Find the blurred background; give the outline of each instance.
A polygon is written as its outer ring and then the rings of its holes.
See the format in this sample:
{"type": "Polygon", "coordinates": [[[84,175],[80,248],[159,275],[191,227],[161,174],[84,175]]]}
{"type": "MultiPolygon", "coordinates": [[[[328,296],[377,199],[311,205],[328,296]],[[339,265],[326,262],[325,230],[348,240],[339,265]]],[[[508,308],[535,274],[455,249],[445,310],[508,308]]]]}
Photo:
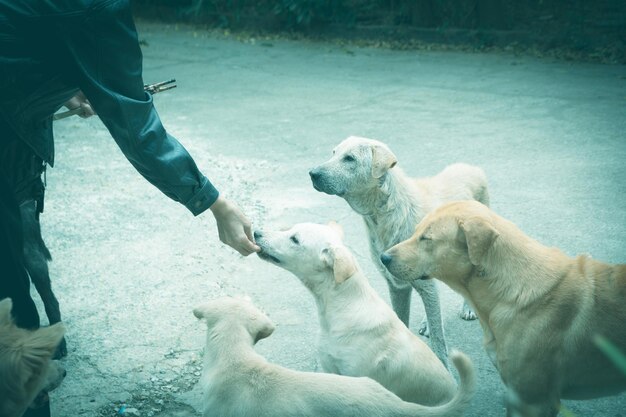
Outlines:
{"type": "Polygon", "coordinates": [[[333,37],[364,42],[385,42],[395,49],[430,48],[437,45],[467,49],[503,49],[542,55],[556,56],[567,59],[620,63],[626,63],[626,1],[619,0],[392,0],[134,0],[136,16],[159,20],[192,22],[223,29],[323,38],[333,37]]]}

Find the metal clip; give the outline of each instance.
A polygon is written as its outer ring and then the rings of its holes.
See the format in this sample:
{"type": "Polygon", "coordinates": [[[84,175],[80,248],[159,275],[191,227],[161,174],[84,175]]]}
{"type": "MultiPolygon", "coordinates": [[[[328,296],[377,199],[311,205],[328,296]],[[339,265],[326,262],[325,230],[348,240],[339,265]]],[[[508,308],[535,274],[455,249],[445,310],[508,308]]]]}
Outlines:
{"type": "Polygon", "coordinates": [[[169,80],[157,83],[146,85],[144,85],[144,90],[150,93],[150,94],[154,94],[167,90],[177,87],[176,83],[175,85],[176,80],[175,79],[171,79],[169,80]]]}

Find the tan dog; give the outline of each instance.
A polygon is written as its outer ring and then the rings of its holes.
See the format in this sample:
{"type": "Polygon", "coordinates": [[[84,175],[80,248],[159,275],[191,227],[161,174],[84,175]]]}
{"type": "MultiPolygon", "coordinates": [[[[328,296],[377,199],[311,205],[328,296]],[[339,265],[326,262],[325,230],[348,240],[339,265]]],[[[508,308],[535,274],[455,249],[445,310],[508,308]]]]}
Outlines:
{"type": "Polygon", "coordinates": [[[32,331],[21,329],[16,327],[11,317],[12,302],[8,298],[0,301],[0,417],[20,417],[33,402],[39,393],[43,390],[45,395],[60,384],[66,373],[57,361],[50,360],[62,339],[65,331],[63,325],[59,323],[52,326],[32,331]]]}
{"type": "MultiPolygon", "coordinates": [[[[317,305],[320,324],[319,347],[319,358],[324,371],[343,375],[372,378],[405,401],[428,405],[445,404],[457,395],[457,391],[465,391],[469,388],[463,385],[457,387],[454,379],[429,347],[406,327],[389,306],[370,285],[350,251],[343,243],[341,227],[335,223],[328,225],[300,223],[285,231],[255,231],[255,239],[261,250],[259,257],[293,273],[313,295],[317,305]]],[[[471,364],[466,364],[460,371],[472,369],[471,364]]],[[[462,380],[468,380],[472,376],[467,376],[462,380]]]]}
{"type": "Polygon", "coordinates": [[[605,336],[624,352],[626,345],[626,265],[607,265],[582,255],[572,259],[558,249],[546,247],[527,236],[513,224],[477,202],[457,202],[443,206],[426,217],[419,225],[413,237],[389,249],[380,259],[397,278],[409,280],[437,277],[473,303],[483,329],[485,349],[498,368],[503,381],[512,392],[507,407],[509,412],[529,416],[554,416],[558,413],[559,399],[585,399],[616,394],[626,389],[626,378],[593,343],[594,334],[605,336]],[[520,406],[516,411],[515,402],[520,406]]]}
{"type": "MultiPolygon", "coordinates": [[[[393,277],[378,260],[381,252],[411,236],[416,226],[426,214],[445,202],[461,200],[477,200],[489,205],[489,197],[486,176],[480,168],[462,163],[452,164],[434,176],[425,178],[411,178],[402,171],[395,155],[386,144],[375,140],[352,136],[343,141],[334,149],[332,158],[309,171],[314,188],[325,193],[342,197],[364,220],[367,227],[372,258],[387,282],[393,309],[405,325],[409,326],[409,318],[412,287],[418,292],[424,304],[426,319],[420,325],[418,332],[430,337],[430,345],[442,362],[447,365],[447,349],[437,288],[435,281],[419,281],[407,283],[393,277]]],[[[461,318],[471,321],[477,317],[465,302],[461,310],[461,318]]]]}
{"type": "Polygon", "coordinates": [[[194,309],[194,315],[206,321],[208,329],[204,360],[204,371],[200,382],[204,387],[205,417],[406,417],[450,417],[461,416],[469,403],[474,388],[471,363],[462,353],[453,353],[451,357],[461,374],[470,376],[470,380],[462,380],[462,384],[468,387],[468,391],[461,391],[446,405],[431,407],[405,402],[370,378],[356,378],[331,374],[294,371],[268,362],[253,349],[256,342],[271,335],[275,327],[268,317],[260,311],[250,301],[225,297],[207,303],[194,309]]]}

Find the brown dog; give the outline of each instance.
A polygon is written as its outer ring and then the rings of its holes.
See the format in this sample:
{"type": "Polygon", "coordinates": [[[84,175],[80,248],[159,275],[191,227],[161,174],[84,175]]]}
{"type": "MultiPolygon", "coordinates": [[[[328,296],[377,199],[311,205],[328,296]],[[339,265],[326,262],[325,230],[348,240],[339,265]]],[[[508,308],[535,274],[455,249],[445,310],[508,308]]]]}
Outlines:
{"type": "Polygon", "coordinates": [[[0,301],[0,417],[21,417],[29,406],[35,406],[34,401],[38,394],[44,396],[59,385],[65,375],[65,371],[58,361],[51,361],[52,356],[63,337],[65,330],[61,323],[32,331],[21,329],[16,327],[11,317],[12,301],[8,298],[0,301]]]}
{"type": "Polygon", "coordinates": [[[613,342],[622,352],[626,350],[626,265],[608,265],[582,255],[572,259],[558,249],[546,247],[527,236],[514,225],[480,203],[469,201],[446,204],[425,217],[411,238],[391,248],[381,256],[381,260],[393,275],[406,281],[436,277],[472,302],[483,329],[485,348],[510,391],[507,407],[510,415],[517,413],[527,416],[557,416],[560,399],[586,399],[616,394],[626,389],[626,378],[594,344],[594,336],[601,335],[613,342]]]}

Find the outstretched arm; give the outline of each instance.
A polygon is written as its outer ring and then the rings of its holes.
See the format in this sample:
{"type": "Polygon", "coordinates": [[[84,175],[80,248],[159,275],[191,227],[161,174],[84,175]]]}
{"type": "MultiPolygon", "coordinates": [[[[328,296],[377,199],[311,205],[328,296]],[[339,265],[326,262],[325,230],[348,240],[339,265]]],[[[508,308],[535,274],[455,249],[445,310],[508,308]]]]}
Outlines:
{"type": "MultiPolygon", "coordinates": [[[[67,29],[58,31],[59,40],[54,45],[61,45],[62,51],[58,51],[67,67],[66,72],[78,85],[111,134],[126,157],[142,176],[171,198],[185,205],[195,216],[210,208],[216,220],[221,241],[246,256],[258,250],[253,241],[250,222],[235,204],[219,196],[219,192],[202,173],[183,145],[166,131],[153,105],[152,96],[144,91],[144,84],[142,76],[142,55],[135,26],[131,14],[129,1],[115,2],[101,2],[100,7],[91,9],[87,24],[80,23],[67,29]]],[[[60,59],[55,55],[49,58],[56,62],[60,59]]]]}

